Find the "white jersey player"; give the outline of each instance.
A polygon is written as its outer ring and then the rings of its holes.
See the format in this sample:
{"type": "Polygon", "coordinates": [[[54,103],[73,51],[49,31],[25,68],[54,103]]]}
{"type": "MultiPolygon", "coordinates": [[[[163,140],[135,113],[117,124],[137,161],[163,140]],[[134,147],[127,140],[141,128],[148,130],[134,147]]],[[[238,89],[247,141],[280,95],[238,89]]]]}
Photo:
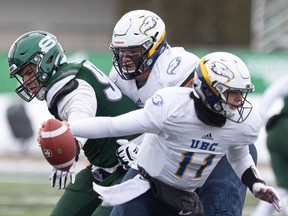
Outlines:
{"type": "MultiPolygon", "coordinates": [[[[115,26],[110,47],[114,54],[113,61],[114,66],[110,73],[110,77],[122,91],[132,99],[139,107],[143,107],[147,99],[153,95],[158,90],[165,87],[178,86],[189,86],[193,79],[193,69],[199,60],[194,54],[190,53],[179,47],[171,47],[167,44],[165,24],[160,17],[151,11],[143,10],[135,10],[127,13],[119,20],[115,26]]],[[[197,192],[203,204],[205,211],[205,216],[226,215],[241,216],[246,194],[247,188],[238,178],[228,161],[225,155],[218,164],[206,182],[197,192]],[[218,200],[226,200],[221,202],[218,200]]],[[[116,140],[121,145],[117,151],[118,159],[125,169],[132,165],[136,159],[138,146],[131,142],[123,140],[116,140]]],[[[257,158],[257,152],[254,144],[250,143],[249,148],[250,152],[256,164],[257,158]]],[[[134,171],[128,170],[129,174],[134,171]]],[[[137,205],[132,208],[139,208],[137,205]]]]}
{"type": "Polygon", "coordinates": [[[91,138],[97,138],[142,133],[146,133],[138,154],[137,162],[139,167],[139,174],[132,179],[117,186],[104,188],[100,186],[93,187],[104,199],[103,203],[107,205],[118,205],[118,212],[114,208],[111,215],[135,215],[135,208],[130,208],[132,202],[140,203],[145,211],[141,211],[140,215],[150,215],[156,213],[160,215],[171,215],[187,213],[187,215],[203,215],[203,211],[193,191],[197,188],[201,187],[221,157],[226,153],[230,163],[240,179],[246,184],[256,197],[273,204],[277,211],[281,210],[278,196],[274,189],[265,185],[265,183],[259,176],[249,151],[248,145],[256,140],[262,123],[257,113],[252,111],[252,106],[246,99],[247,95],[254,90],[247,67],[241,59],[230,53],[216,52],[202,58],[196,70],[194,82],[194,89],[174,87],[160,90],[147,101],[144,108],[116,117],[99,117],[70,122],[70,128],[72,133],[77,136],[91,138]],[[150,185],[154,196],[149,193],[150,185]],[[173,197],[173,194],[177,194],[178,190],[183,191],[173,197]]]}
{"type": "Polygon", "coordinates": [[[136,79],[125,80],[121,78],[115,68],[113,67],[109,75],[109,76],[120,89],[126,95],[134,101],[139,107],[143,107],[146,100],[152,96],[157,90],[165,87],[182,86],[188,83],[193,77],[193,71],[198,64],[199,58],[195,55],[187,51],[181,47],[171,47],[167,44],[161,55],[157,59],[150,71],[145,84],[139,88],[136,79]]]}

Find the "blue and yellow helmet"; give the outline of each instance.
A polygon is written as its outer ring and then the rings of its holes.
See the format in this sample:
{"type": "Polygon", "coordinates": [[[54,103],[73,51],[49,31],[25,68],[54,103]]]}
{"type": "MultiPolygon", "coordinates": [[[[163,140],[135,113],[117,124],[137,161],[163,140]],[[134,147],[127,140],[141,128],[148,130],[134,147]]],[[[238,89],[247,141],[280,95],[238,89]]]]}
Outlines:
{"type": "Polygon", "coordinates": [[[196,96],[202,100],[202,101],[209,109],[230,119],[233,120],[237,110],[239,115],[235,121],[238,122],[243,122],[248,116],[252,110],[252,106],[250,102],[246,100],[247,95],[254,90],[254,86],[251,82],[250,73],[247,67],[243,61],[238,57],[233,54],[226,52],[215,52],[207,55],[202,58],[198,66],[195,70],[194,85],[194,91],[196,96]],[[230,109],[228,105],[227,98],[223,93],[227,91],[230,92],[240,92],[242,96],[242,101],[240,105],[234,110],[230,109]]]}

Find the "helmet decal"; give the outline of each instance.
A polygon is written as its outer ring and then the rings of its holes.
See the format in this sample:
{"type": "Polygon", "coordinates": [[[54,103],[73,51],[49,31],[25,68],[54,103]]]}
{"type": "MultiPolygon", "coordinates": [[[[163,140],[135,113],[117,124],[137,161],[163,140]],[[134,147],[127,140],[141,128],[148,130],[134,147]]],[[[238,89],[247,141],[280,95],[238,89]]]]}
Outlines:
{"type": "Polygon", "coordinates": [[[38,42],[40,43],[38,44],[41,49],[42,52],[44,53],[48,53],[50,49],[54,47],[57,43],[56,40],[49,35],[46,36],[38,42]]]}
{"type": "Polygon", "coordinates": [[[216,61],[211,64],[211,71],[214,72],[214,73],[224,77],[227,78],[227,82],[233,79],[234,77],[234,75],[232,71],[225,65],[221,62],[218,62],[216,61]]]}
{"type": "Polygon", "coordinates": [[[140,27],[140,32],[144,34],[146,34],[146,32],[152,29],[156,26],[157,22],[155,17],[149,16],[147,17],[146,17],[143,23],[140,27]]]}

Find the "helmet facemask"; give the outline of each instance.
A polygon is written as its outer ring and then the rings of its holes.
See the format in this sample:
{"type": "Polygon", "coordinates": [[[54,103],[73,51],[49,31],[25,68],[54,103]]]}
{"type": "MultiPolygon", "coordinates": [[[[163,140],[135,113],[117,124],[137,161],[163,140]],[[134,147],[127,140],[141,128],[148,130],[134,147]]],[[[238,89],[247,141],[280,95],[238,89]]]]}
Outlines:
{"type": "Polygon", "coordinates": [[[149,52],[153,45],[151,42],[146,42],[144,45],[132,47],[128,47],[110,48],[113,52],[114,56],[113,57],[113,64],[116,70],[121,77],[122,79],[129,80],[134,79],[145,72],[151,68],[150,65],[147,64],[149,52]]]}
{"type": "Polygon", "coordinates": [[[219,84],[218,87],[214,87],[220,91],[221,99],[219,103],[214,105],[214,109],[219,113],[223,115],[227,118],[237,123],[241,123],[244,122],[249,115],[252,110],[253,106],[252,105],[247,99],[248,94],[252,92],[254,90],[250,89],[236,89],[230,88],[227,86],[222,85],[224,84],[219,84]],[[237,102],[230,102],[230,97],[234,98],[233,97],[233,95],[238,94],[238,98],[239,97],[241,96],[241,100],[237,102]]]}
{"type": "Polygon", "coordinates": [[[35,55],[30,58],[23,64],[17,68],[14,67],[14,65],[10,66],[10,78],[16,78],[16,79],[19,84],[15,91],[22,99],[28,102],[30,102],[35,96],[40,100],[44,100],[44,97],[39,95],[39,98],[38,95],[40,91],[43,87],[41,83],[39,81],[39,74],[40,76],[39,69],[39,65],[41,64],[42,58],[42,54],[38,53],[35,54],[35,55]],[[24,81],[23,78],[23,72],[27,75],[27,72],[31,74],[30,78],[24,81]],[[34,84],[35,85],[36,84],[35,88],[39,89],[33,93],[29,88],[29,86],[34,84]],[[23,70],[25,69],[25,73],[23,70]]]}

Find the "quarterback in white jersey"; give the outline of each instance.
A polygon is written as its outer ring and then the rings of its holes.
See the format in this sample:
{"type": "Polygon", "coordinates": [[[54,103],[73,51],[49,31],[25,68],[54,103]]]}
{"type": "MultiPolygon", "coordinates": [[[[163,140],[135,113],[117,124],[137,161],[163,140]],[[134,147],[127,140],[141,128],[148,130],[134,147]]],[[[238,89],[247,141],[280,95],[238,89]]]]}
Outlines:
{"type": "MultiPolygon", "coordinates": [[[[195,71],[194,89],[177,87],[165,88],[156,92],[146,103],[143,109],[138,110],[115,117],[99,117],[69,122],[71,131],[74,135],[89,138],[112,137],[131,134],[146,133],[139,151],[137,161],[139,169],[139,174],[133,178],[117,186],[107,187],[95,186],[94,190],[102,196],[104,205],[117,205],[121,206],[133,202],[140,202],[143,207],[140,215],[151,215],[156,213],[160,215],[175,215],[179,213],[187,215],[203,215],[203,211],[193,191],[197,188],[202,186],[222,156],[226,153],[228,160],[240,179],[251,191],[258,198],[273,204],[277,211],[281,211],[280,201],[278,195],[272,187],[266,186],[264,181],[260,177],[250,154],[248,145],[257,139],[261,124],[259,115],[252,110],[252,105],[246,99],[247,95],[254,90],[247,67],[242,60],[233,54],[222,52],[216,52],[203,57],[195,71]],[[143,197],[150,202],[149,206],[144,206],[143,197]],[[149,195],[151,189],[154,196],[149,195]]],[[[130,215],[136,209],[122,208],[120,212],[112,211],[111,215],[130,215]]]]}
{"type": "MultiPolygon", "coordinates": [[[[115,26],[110,47],[114,54],[113,61],[114,66],[109,75],[119,88],[135,102],[139,107],[143,107],[147,99],[153,95],[157,90],[165,87],[180,86],[188,86],[193,80],[193,70],[199,59],[194,54],[190,53],[179,47],[170,47],[167,42],[165,25],[161,18],[153,12],[145,10],[135,10],[127,13],[119,20],[115,26]]],[[[205,216],[229,216],[241,216],[246,194],[247,188],[239,179],[233,170],[225,155],[215,168],[203,186],[196,191],[202,201],[205,212],[205,216]]],[[[126,169],[133,165],[136,158],[138,146],[132,142],[117,140],[117,144],[121,144],[116,153],[121,164],[126,169]]],[[[249,147],[250,153],[256,164],[257,161],[257,152],[254,144],[250,143],[249,147]]],[[[139,205],[131,206],[131,209],[138,209],[139,205]]],[[[134,175],[133,170],[129,170],[128,173],[134,175]]]]}

